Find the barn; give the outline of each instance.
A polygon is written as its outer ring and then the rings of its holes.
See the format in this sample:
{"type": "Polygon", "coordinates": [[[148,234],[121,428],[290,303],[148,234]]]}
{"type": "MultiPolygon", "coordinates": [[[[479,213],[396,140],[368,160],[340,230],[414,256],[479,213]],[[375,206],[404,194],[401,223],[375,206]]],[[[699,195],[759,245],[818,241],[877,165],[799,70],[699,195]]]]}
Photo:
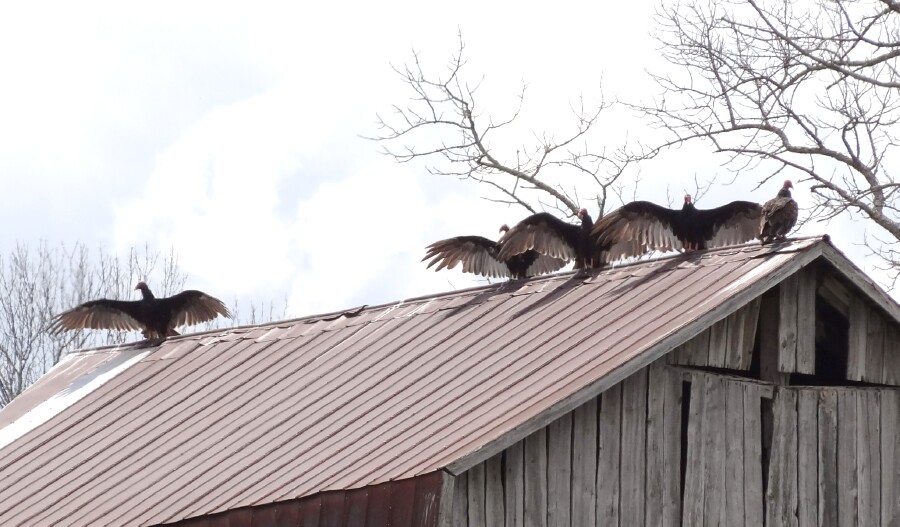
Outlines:
{"type": "Polygon", "coordinates": [[[566,273],[269,324],[171,338],[156,348],[127,346],[73,352],[0,413],[0,525],[115,525],[367,527],[536,526],[899,526],[900,515],[900,307],[821,236],[762,247],[754,244],[686,254],[582,274],[566,273]]]}

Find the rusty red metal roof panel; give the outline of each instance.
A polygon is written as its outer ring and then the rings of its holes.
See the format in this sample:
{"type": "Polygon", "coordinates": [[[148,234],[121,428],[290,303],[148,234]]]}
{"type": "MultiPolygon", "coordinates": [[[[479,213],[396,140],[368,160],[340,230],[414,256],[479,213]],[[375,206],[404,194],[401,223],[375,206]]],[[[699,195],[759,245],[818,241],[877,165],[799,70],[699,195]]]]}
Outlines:
{"type": "Polygon", "coordinates": [[[590,274],[562,274],[278,323],[169,339],[158,348],[102,350],[71,355],[0,415],[0,478],[11,483],[0,488],[0,524],[151,524],[205,517],[221,519],[231,511],[252,518],[275,514],[270,504],[303,501],[304,507],[293,512],[300,521],[334,522],[351,516],[410,524],[431,513],[432,504],[413,498],[418,475],[432,474],[513,438],[539,417],[609,376],[620,375],[658,345],[718,313],[717,306],[808,256],[822,240],[800,240],[776,248],[747,246],[626,265],[590,274]],[[68,403],[44,412],[48,401],[78,385],[68,403]]]}

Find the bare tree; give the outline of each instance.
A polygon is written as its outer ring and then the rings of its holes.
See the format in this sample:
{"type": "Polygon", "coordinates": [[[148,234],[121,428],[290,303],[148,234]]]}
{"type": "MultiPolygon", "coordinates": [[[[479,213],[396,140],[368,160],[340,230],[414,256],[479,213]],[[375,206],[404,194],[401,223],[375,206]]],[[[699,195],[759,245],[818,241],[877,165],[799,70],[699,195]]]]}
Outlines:
{"type": "Polygon", "coordinates": [[[662,54],[672,66],[653,74],[663,94],[650,104],[635,105],[671,135],[660,148],[697,140],[709,142],[716,151],[730,156],[726,164],[736,171],[752,168],[762,169],[761,184],[771,178],[792,173],[809,183],[815,202],[809,216],[824,221],[845,213],[857,213],[881,228],[867,243],[869,248],[886,262],[895,283],[900,269],[900,212],[898,206],[897,122],[900,117],[900,4],[895,0],[812,0],[804,3],[779,0],[749,0],[745,2],[690,0],[661,6],[656,34],[662,54]]]}
{"type": "Polygon", "coordinates": [[[460,35],[460,45],[442,75],[424,71],[418,54],[414,52],[412,62],[394,70],[411,91],[411,97],[406,105],[394,105],[392,115],[378,115],[379,136],[369,138],[384,142],[383,152],[402,163],[425,158],[430,174],[457,177],[474,181],[491,189],[484,199],[521,206],[530,211],[549,208],[574,216],[581,207],[581,199],[594,200],[602,213],[606,205],[609,192],[622,192],[617,181],[630,165],[641,159],[642,155],[628,153],[624,145],[614,151],[589,151],[588,141],[592,131],[600,122],[601,114],[611,106],[602,100],[596,108],[587,108],[582,100],[572,109],[574,128],[560,139],[548,134],[534,134],[533,144],[505,150],[495,145],[509,142],[509,135],[503,136],[520,115],[525,100],[526,86],[518,93],[516,108],[506,118],[496,119],[475,102],[482,79],[471,83],[464,78],[464,44],[460,35]],[[585,196],[579,196],[579,189],[590,189],[585,196]]]}

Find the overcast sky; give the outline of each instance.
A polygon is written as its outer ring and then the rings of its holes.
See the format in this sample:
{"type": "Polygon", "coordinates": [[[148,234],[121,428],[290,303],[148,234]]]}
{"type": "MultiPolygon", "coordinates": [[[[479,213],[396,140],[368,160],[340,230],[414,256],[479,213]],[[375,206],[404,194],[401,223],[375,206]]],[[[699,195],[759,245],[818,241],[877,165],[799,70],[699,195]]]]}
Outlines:
{"type": "MultiPolygon", "coordinates": [[[[474,285],[472,278],[457,272],[434,273],[419,263],[425,244],[461,233],[494,237],[500,223],[520,220],[526,213],[484,201],[477,185],[428,175],[421,164],[400,165],[377,153],[378,145],[359,137],[375,133],[375,115],[410,96],[389,65],[408,62],[412,48],[422,52],[424,65],[438,73],[457,48],[457,30],[463,31],[471,77],[485,76],[482,109],[508,111],[522,81],[529,83],[527,126],[538,132],[564,129],[569,105],[577,96],[598,97],[602,82],[605,97],[654,93],[644,71],[656,58],[650,33],[652,2],[586,5],[582,2],[528,5],[462,1],[446,4],[423,2],[285,3],[155,2],[140,11],[120,3],[11,3],[0,11],[0,184],[0,249],[7,251],[15,242],[84,242],[124,252],[133,245],[175,249],[191,288],[200,288],[227,301],[289,301],[289,314],[299,316],[364,304],[374,304],[474,285]]],[[[701,151],[677,152],[641,167],[640,198],[664,202],[666,183],[680,192],[692,178],[716,175],[719,161],[701,151]]],[[[838,246],[871,271],[852,241],[862,227],[835,222],[807,226],[801,234],[831,233],[838,246]]],[[[732,199],[767,200],[778,188],[750,192],[752,180],[713,190],[700,205],[714,207],[732,199]]],[[[628,125],[615,121],[602,124],[607,138],[622,137],[628,125]]],[[[806,189],[800,184],[795,194],[802,207],[806,189]]],[[[507,140],[529,142],[530,133],[507,140]]]]}

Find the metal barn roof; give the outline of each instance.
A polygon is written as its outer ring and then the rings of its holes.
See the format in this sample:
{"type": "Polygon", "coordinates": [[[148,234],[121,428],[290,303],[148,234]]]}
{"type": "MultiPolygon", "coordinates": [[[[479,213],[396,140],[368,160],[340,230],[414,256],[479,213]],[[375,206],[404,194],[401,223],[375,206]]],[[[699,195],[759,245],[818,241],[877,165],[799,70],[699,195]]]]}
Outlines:
{"type": "Polygon", "coordinates": [[[634,372],[738,308],[816,258],[823,256],[854,275],[856,283],[896,316],[898,307],[823,239],[803,239],[776,246],[743,246],[628,265],[586,275],[570,273],[473,289],[329,315],[170,339],[157,348],[122,347],[70,354],[0,414],[0,524],[155,524],[298,498],[330,490],[347,490],[446,470],[457,474],[499,451],[634,372]]]}

